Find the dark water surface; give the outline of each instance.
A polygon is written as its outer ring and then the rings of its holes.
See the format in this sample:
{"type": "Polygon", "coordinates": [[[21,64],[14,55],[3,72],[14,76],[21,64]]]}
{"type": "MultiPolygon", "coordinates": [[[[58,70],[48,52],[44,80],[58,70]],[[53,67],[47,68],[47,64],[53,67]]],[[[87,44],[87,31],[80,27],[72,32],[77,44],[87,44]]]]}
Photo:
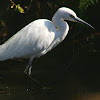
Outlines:
{"type": "MultiPolygon", "coordinates": [[[[98,53],[93,53],[86,51],[82,51],[84,52],[79,54],[81,55],[76,57],[78,58],[75,58],[73,63],[68,67],[66,71],[65,70],[65,69],[68,65],[70,62],[71,56],[70,58],[71,54],[72,51],[69,51],[69,54],[65,54],[66,50],[67,49],[62,48],[62,44],[61,46],[44,56],[40,58],[35,60],[33,63],[32,77],[36,79],[42,83],[46,88],[45,90],[42,89],[26,75],[24,73],[24,69],[26,68],[28,61],[29,60],[10,60],[2,62],[0,62],[0,100],[100,100],[100,54],[98,53]],[[63,52],[60,51],[60,47],[63,51],[63,52]]],[[[71,49],[70,46],[69,49],[71,49]]]]}

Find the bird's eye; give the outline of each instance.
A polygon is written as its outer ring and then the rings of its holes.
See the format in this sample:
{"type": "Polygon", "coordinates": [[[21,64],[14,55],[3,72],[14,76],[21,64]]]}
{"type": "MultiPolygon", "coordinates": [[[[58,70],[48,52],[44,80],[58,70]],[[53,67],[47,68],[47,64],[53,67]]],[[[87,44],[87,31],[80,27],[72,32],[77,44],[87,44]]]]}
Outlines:
{"type": "Polygon", "coordinates": [[[70,15],[71,18],[76,18],[72,15],[70,15]]]}

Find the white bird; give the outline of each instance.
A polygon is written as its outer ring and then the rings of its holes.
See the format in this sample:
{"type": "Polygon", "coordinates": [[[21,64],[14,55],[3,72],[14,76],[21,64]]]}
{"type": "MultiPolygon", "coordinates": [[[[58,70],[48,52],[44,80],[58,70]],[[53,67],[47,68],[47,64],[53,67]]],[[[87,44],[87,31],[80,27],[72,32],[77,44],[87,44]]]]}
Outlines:
{"type": "Polygon", "coordinates": [[[52,19],[52,21],[45,19],[40,19],[32,22],[27,25],[19,31],[13,36],[4,43],[5,44],[0,45],[0,61],[3,61],[8,59],[17,58],[28,58],[30,59],[28,65],[25,70],[24,72],[29,75],[31,74],[32,63],[33,59],[41,56],[45,54],[56,46],[64,40],[68,33],[69,27],[68,23],[64,21],[67,20],[75,22],[80,22],[85,24],[93,28],[91,25],[81,19],[77,17],[76,13],[72,10],[68,8],[64,7],[60,7],[54,15],[52,19]]]}

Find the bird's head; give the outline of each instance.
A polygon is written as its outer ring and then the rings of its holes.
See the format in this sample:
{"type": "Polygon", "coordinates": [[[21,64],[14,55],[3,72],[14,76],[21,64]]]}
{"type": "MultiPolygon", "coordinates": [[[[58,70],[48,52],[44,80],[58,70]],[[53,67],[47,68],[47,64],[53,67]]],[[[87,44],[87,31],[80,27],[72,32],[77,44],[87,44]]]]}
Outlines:
{"type": "Polygon", "coordinates": [[[76,13],[72,10],[68,8],[64,7],[60,8],[58,10],[58,13],[59,11],[61,16],[60,17],[64,20],[69,20],[70,21],[82,23],[89,26],[90,27],[94,29],[94,27],[89,24],[78,17],[77,17],[76,13]]]}

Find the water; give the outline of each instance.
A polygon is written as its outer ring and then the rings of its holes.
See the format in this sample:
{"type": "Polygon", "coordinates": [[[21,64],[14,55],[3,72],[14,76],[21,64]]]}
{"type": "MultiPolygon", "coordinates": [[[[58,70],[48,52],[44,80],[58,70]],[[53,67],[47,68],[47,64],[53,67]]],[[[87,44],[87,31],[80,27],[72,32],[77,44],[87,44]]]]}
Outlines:
{"type": "Polygon", "coordinates": [[[46,55],[40,58],[35,60],[33,63],[32,77],[36,79],[42,83],[46,88],[47,89],[42,89],[26,75],[24,73],[24,69],[26,68],[28,61],[29,60],[10,60],[2,62],[0,62],[0,100],[47,100],[100,100],[100,67],[99,60],[100,54],[88,52],[87,50],[83,50],[79,55],[80,56],[77,55],[72,64],[68,67],[66,71],[65,70],[65,69],[70,62],[72,55],[72,51],[71,47],[64,48],[67,47],[63,44],[59,46],[51,52],[50,52],[46,55]],[[65,53],[67,49],[69,52],[70,53],[65,53]],[[61,50],[63,50],[62,54],[61,51],[61,50]]]}
{"type": "Polygon", "coordinates": [[[39,86],[26,75],[24,74],[24,70],[27,65],[28,61],[29,60],[7,60],[9,61],[1,62],[0,63],[0,100],[19,100],[17,99],[22,100],[22,99],[25,100],[34,100],[32,99],[37,100],[50,100],[54,98],[55,98],[55,84],[54,86],[55,81],[54,77],[56,73],[55,73],[56,71],[49,67],[45,68],[47,66],[44,64],[38,64],[39,62],[39,60],[35,60],[33,65],[34,65],[34,66],[32,77],[36,79],[42,83],[46,88],[47,89],[43,89],[39,86]],[[38,65],[39,66],[35,66],[36,65],[38,65]],[[41,65],[41,69],[40,67],[41,65]],[[44,67],[44,71],[43,69],[44,67]]]}

